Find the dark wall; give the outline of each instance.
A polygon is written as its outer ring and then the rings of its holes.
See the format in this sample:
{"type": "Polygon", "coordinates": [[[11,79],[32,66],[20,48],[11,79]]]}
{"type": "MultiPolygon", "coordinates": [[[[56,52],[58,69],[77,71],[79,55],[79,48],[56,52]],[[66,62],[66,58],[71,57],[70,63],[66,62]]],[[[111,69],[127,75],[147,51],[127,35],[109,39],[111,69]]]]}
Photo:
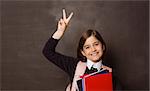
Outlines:
{"type": "Polygon", "coordinates": [[[127,90],[148,90],[149,84],[149,44],[149,1],[87,1],[68,1],[64,0],[58,1],[51,1],[43,0],[45,1],[36,0],[34,1],[1,1],[1,27],[2,31],[1,46],[2,56],[1,54],[2,64],[2,82],[1,80],[3,90],[42,90],[59,91],[63,91],[68,82],[68,78],[67,74],[47,60],[42,54],[42,49],[45,43],[55,30],[58,19],[62,16],[62,9],[65,8],[69,14],[73,10],[74,14],[67,31],[57,47],[57,51],[66,55],[72,56],[76,57],[76,50],[78,42],[82,32],[88,29],[96,29],[101,33],[103,37],[106,42],[107,48],[107,52],[104,60],[110,64],[116,71],[124,89],[127,90]]]}

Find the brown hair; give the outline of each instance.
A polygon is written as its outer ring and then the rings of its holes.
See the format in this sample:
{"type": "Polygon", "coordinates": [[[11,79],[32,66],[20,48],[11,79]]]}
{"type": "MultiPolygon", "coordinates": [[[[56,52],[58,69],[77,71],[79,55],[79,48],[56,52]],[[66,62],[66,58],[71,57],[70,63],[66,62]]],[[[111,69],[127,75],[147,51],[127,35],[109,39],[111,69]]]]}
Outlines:
{"type": "Polygon", "coordinates": [[[105,47],[104,52],[102,56],[103,59],[103,56],[106,50],[106,45],[102,37],[98,32],[99,31],[88,29],[90,30],[88,30],[82,34],[81,38],[80,38],[77,50],[77,58],[80,58],[78,59],[84,62],[86,62],[86,57],[82,55],[81,50],[83,50],[83,46],[87,38],[91,37],[89,36],[94,36],[96,38],[102,43],[103,47],[105,47]]]}

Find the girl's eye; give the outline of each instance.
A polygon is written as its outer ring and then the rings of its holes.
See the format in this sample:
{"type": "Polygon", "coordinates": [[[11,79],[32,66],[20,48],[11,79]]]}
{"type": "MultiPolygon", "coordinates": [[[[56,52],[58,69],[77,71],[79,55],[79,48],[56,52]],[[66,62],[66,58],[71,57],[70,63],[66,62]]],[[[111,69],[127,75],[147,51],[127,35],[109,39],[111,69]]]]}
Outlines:
{"type": "Polygon", "coordinates": [[[90,48],[91,47],[87,45],[83,47],[85,50],[86,48],[86,50],[90,48]]]}
{"type": "Polygon", "coordinates": [[[85,49],[89,49],[88,45],[86,48],[85,46],[85,49]]]}
{"type": "Polygon", "coordinates": [[[100,44],[98,43],[93,44],[97,46],[100,44]]]}
{"type": "Polygon", "coordinates": [[[98,43],[94,44],[97,45],[98,45],[98,43]]]}

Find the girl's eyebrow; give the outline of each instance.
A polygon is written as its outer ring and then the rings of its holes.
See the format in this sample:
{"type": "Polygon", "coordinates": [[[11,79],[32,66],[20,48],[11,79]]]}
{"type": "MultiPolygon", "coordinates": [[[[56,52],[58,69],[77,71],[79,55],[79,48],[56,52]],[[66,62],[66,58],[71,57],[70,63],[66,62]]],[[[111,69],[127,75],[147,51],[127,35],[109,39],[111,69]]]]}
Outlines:
{"type": "Polygon", "coordinates": [[[93,42],[93,44],[96,43],[100,43],[100,41],[97,41],[93,42]]]}
{"type": "MultiPolygon", "coordinates": [[[[93,42],[93,44],[96,43],[100,43],[100,41],[97,41],[93,42]]],[[[91,46],[89,44],[85,45],[82,47],[91,46]]]]}
{"type": "Polygon", "coordinates": [[[99,43],[99,41],[95,41],[94,43],[99,43]]]}
{"type": "Polygon", "coordinates": [[[82,47],[88,47],[90,45],[85,45],[82,47]]]}

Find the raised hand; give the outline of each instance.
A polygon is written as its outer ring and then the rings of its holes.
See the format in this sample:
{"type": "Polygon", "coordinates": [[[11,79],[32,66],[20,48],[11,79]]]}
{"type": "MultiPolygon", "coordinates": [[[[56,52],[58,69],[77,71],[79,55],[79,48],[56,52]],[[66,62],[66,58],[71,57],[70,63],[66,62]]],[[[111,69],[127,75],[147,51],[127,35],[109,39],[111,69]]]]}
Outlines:
{"type": "Polygon", "coordinates": [[[57,30],[65,31],[69,23],[69,22],[73,15],[73,11],[72,14],[71,12],[68,18],[66,16],[66,12],[64,8],[63,10],[63,16],[58,22],[58,29],[57,30]]]}
{"type": "Polygon", "coordinates": [[[57,31],[54,33],[52,37],[55,39],[60,39],[63,35],[69,23],[71,18],[72,18],[73,14],[73,13],[72,11],[67,19],[66,14],[66,12],[64,8],[63,10],[62,14],[63,12],[63,16],[58,22],[57,31]]]}

